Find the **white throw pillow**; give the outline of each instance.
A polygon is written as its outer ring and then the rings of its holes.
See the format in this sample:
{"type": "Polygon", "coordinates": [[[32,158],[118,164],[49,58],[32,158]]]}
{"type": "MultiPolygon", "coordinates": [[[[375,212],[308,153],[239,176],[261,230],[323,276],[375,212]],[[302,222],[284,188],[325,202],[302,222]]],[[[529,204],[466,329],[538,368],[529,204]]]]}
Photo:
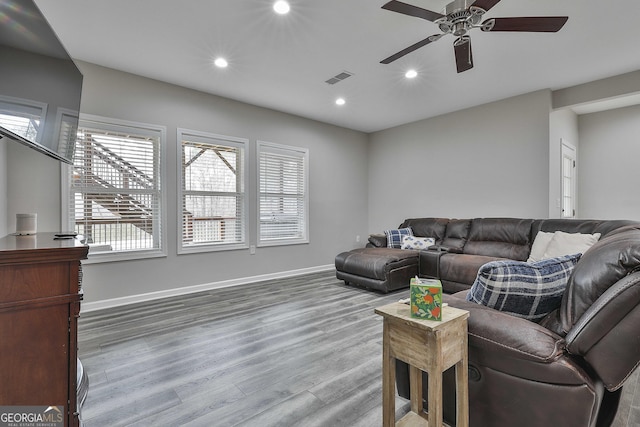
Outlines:
{"type": "Polygon", "coordinates": [[[412,236],[408,236],[404,235],[402,239],[401,249],[421,250],[425,250],[429,247],[435,244],[435,238],[429,238],[412,236]]]}
{"type": "Polygon", "coordinates": [[[543,259],[545,253],[549,243],[553,237],[554,233],[552,232],[547,232],[539,231],[536,236],[532,245],[530,255],[527,262],[531,263],[533,262],[537,262],[543,259]]]}
{"type": "Polygon", "coordinates": [[[558,257],[565,255],[569,255],[573,254],[586,252],[591,246],[597,242],[601,235],[600,233],[591,234],[567,233],[560,231],[555,232],[544,253],[543,259],[558,257]]]}

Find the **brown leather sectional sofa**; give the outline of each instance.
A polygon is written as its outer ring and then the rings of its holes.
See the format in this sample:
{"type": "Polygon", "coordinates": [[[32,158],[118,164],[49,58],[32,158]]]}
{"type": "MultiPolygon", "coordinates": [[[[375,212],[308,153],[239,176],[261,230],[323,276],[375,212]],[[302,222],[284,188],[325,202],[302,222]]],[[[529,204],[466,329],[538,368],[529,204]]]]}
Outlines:
{"type": "MultiPolygon", "coordinates": [[[[416,272],[439,276],[447,293],[443,300],[453,306],[468,310],[470,427],[536,427],[543,426],[608,427],[615,417],[622,388],[627,379],[640,363],[640,223],[625,221],[493,218],[453,220],[439,218],[407,219],[400,227],[411,226],[416,235],[436,238],[436,247],[413,255],[416,272]],[[570,233],[602,233],[600,239],[581,256],[570,277],[560,307],[537,323],[467,301],[465,297],[479,266],[493,259],[526,260],[538,231],[564,231],[570,233]]],[[[335,259],[338,278],[358,279],[353,272],[339,270],[338,266],[349,270],[365,258],[364,264],[385,274],[374,280],[385,282],[393,288],[399,275],[381,259],[385,254],[375,252],[403,250],[375,248],[383,239],[376,235],[366,249],[354,251],[355,258],[341,254],[335,259]]],[[[455,383],[453,370],[444,373],[444,418],[449,425],[455,426],[455,383]]],[[[398,393],[404,397],[409,397],[409,378],[407,365],[400,361],[396,363],[398,393]]],[[[423,391],[426,403],[428,382],[423,374],[423,391]]],[[[370,277],[359,285],[374,283],[370,277]]],[[[404,258],[400,271],[408,269],[404,258]]]]}
{"type": "Polygon", "coordinates": [[[337,278],[348,283],[385,292],[409,287],[409,278],[416,276],[440,278],[444,292],[451,293],[469,289],[475,280],[479,267],[490,261],[505,259],[526,261],[538,231],[552,232],[559,231],[570,233],[601,233],[601,239],[610,232],[624,226],[637,224],[633,221],[619,220],[530,219],[500,218],[450,219],[445,218],[416,218],[405,220],[398,228],[411,227],[415,236],[435,238],[435,245],[427,251],[417,251],[388,248],[385,234],[370,235],[367,247],[337,254],[335,261],[337,278]]]}

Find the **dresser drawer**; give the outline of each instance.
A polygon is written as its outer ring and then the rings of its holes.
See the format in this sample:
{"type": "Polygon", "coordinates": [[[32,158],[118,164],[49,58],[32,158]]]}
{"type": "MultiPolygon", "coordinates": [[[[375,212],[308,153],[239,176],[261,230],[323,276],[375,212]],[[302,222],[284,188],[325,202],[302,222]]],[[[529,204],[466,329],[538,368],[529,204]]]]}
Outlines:
{"type": "Polygon", "coordinates": [[[69,263],[37,263],[35,264],[29,264],[6,266],[0,267],[0,303],[22,301],[69,294],[69,293],[78,293],[77,278],[75,282],[75,289],[70,289],[74,282],[70,280],[70,267],[69,263]]]}

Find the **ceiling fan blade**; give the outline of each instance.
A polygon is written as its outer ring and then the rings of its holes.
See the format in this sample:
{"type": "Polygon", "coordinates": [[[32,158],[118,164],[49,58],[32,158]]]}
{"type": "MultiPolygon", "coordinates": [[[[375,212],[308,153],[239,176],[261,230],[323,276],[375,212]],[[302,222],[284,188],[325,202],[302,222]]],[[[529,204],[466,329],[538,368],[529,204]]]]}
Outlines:
{"type": "Polygon", "coordinates": [[[500,2],[500,0],[476,0],[473,4],[472,6],[478,7],[486,11],[487,11],[494,7],[496,4],[500,2]]]}
{"type": "Polygon", "coordinates": [[[443,15],[432,11],[408,4],[398,1],[392,0],[382,6],[382,8],[388,10],[403,14],[420,18],[425,19],[430,21],[434,21],[445,16],[443,15]]]}
{"type": "Polygon", "coordinates": [[[454,49],[456,61],[457,71],[459,73],[466,71],[473,68],[473,62],[471,46],[471,41],[469,36],[463,36],[454,41],[454,49]]]}
{"type": "Polygon", "coordinates": [[[483,22],[481,28],[484,31],[506,31],[529,32],[556,32],[560,30],[568,20],[568,17],[564,16],[559,16],[555,17],[519,17],[497,18],[489,19],[483,22]]]}
{"type": "Polygon", "coordinates": [[[442,35],[438,33],[437,35],[433,35],[426,38],[408,47],[385,59],[379,62],[383,64],[388,64],[416,50],[432,42],[438,40],[442,35]]]}

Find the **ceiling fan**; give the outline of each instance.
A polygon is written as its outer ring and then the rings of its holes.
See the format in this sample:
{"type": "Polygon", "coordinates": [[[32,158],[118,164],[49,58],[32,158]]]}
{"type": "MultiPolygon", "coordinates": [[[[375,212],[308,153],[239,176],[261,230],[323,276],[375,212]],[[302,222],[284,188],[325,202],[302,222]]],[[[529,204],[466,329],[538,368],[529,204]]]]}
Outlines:
{"type": "Polygon", "coordinates": [[[481,22],[485,13],[495,6],[501,0],[455,0],[447,5],[442,13],[438,13],[402,2],[393,0],[382,6],[383,9],[428,20],[438,25],[442,33],[433,35],[410,46],[381,61],[382,64],[388,64],[428,44],[436,41],[449,33],[457,38],[453,43],[457,69],[458,74],[473,68],[473,60],[469,33],[471,29],[478,28],[486,32],[502,31],[521,32],[558,32],[569,18],[565,16],[533,17],[517,17],[491,18],[481,22]]]}

